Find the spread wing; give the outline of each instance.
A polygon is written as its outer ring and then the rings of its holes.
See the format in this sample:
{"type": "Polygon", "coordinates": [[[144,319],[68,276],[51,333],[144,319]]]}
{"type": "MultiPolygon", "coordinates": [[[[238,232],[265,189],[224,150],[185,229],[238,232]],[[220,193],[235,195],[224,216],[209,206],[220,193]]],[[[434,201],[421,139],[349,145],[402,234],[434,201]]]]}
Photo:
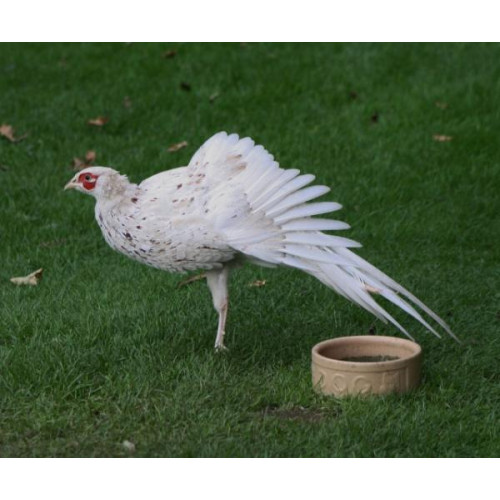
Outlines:
{"type": "Polygon", "coordinates": [[[349,225],[340,221],[312,219],[311,216],[334,211],[342,208],[338,203],[330,202],[305,203],[328,192],[329,188],[325,186],[314,186],[302,189],[314,180],[314,175],[300,175],[299,169],[281,169],[270,153],[249,138],[239,139],[238,135],[221,132],[212,137],[195,153],[186,170],[190,179],[202,179],[201,183],[204,187],[201,203],[207,216],[217,230],[224,234],[228,244],[250,257],[272,264],[286,264],[290,263],[284,242],[301,244],[306,236],[309,243],[315,243],[311,230],[315,231],[316,241],[329,242],[344,246],[361,246],[354,241],[340,237],[321,235],[317,230],[347,229],[349,225]],[[309,231],[305,236],[302,231],[309,231]]]}

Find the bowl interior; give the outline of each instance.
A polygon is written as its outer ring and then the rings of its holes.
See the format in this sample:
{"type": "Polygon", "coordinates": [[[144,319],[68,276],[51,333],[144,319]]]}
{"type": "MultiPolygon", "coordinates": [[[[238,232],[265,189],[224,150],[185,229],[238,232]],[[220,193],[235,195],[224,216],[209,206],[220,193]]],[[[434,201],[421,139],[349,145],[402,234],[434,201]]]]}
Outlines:
{"type": "Polygon", "coordinates": [[[333,339],[319,344],[316,351],[319,356],[332,360],[363,363],[372,362],[385,362],[406,359],[419,354],[420,348],[417,344],[403,339],[388,337],[363,337],[349,337],[333,339]]]}

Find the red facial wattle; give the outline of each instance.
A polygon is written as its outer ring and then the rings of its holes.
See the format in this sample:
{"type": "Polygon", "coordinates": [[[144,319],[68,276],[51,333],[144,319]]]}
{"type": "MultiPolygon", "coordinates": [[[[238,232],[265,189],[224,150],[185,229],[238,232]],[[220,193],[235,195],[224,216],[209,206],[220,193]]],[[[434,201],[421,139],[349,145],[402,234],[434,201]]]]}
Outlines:
{"type": "Polygon", "coordinates": [[[95,175],[91,173],[81,173],[78,179],[78,182],[81,183],[84,188],[85,189],[89,191],[94,189],[95,187],[98,176],[95,175]]]}

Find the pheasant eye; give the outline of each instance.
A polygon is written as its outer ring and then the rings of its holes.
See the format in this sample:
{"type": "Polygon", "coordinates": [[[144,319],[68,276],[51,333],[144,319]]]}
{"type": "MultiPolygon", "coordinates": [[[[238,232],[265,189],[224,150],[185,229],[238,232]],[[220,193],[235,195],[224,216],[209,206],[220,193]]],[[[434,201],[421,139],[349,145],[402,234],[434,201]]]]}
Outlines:
{"type": "Polygon", "coordinates": [[[96,184],[97,176],[92,174],[93,173],[81,173],[78,180],[80,182],[84,189],[88,190],[89,191],[94,189],[96,184]]]}

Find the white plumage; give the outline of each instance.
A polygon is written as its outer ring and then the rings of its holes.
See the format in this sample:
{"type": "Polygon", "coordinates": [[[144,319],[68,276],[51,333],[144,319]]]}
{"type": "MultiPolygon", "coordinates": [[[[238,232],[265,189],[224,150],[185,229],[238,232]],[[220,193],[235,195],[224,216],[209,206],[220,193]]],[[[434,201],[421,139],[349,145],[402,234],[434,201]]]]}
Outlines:
{"type": "Polygon", "coordinates": [[[220,318],[215,347],[222,348],[228,303],[228,286],[229,270],[243,257],[255,263],[266,266],[283,265],[303,270],[340,294],[369,311],[385,322],[389,321],[410,337],[409,333],[384,309],[371,296],[379,295],[401,308],[438,336],[437,332],[408,301],[417,306],[455,338],[447,324],[408,291],[349,249],[360,245],[351,239],[321,232],[349,229],[349,225],[341,221],[314,217],[339,210],[342,206],[334,202],[319,202],[315,200],[329,191],[327,186],[309,186],[315,178],[312,174],[301,175],[297,169],[282,169],[270,154],[261,146],[256,146],[250,138],[239,139],[238,135],[221,132],[211,138],[195,153],[188,166],[159,173],[136,185],[114,170],[103,167],[89,167],[77,174],[66,186],[93,195],[96,199],[95,215],[105,239],[112,248],[138,261],[167,271],[180,272],[202,269],[207,271],[207,281],[220,318]]]}

